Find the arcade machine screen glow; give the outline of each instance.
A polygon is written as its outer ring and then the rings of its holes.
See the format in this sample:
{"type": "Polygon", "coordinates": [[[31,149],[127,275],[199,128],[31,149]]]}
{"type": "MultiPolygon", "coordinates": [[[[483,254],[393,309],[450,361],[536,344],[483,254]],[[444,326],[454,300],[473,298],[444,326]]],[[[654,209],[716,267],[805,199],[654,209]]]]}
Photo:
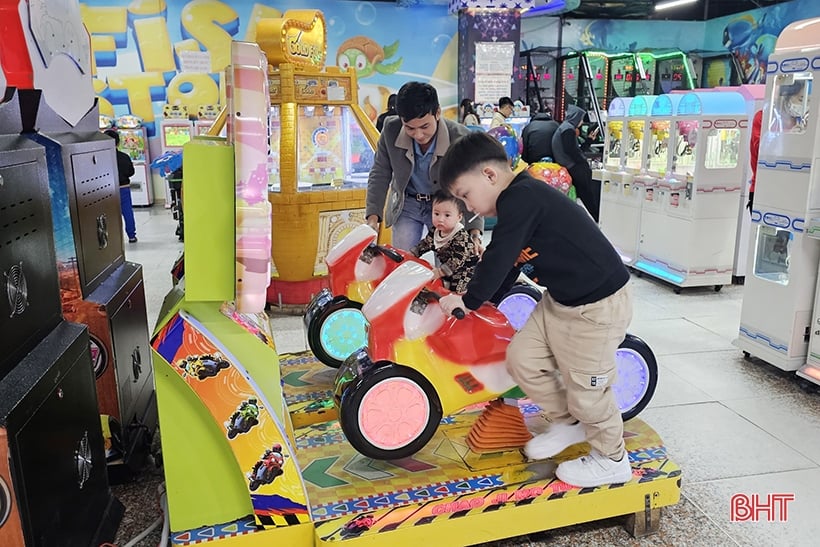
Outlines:
{"type": "Polygon", "coordinates": [[[192,128],[188,125],[163,125],[162,127],[164,148],[180,148],[191,139],[192,128]]]}
{"type": "Polygon", "coordinates": [[[132,161],[141,162],[145,162],[145,141],[143,129],[119,129],[120,143],[119,150],[129,155],[132,161]]]}
{"type": "Polygon", "coordinates": [[[681,89],[691,89],[688,76],[688,69],[682,56],[678,56],[667,58],[659,58],[657,62],[657,71],[658,83],[660,86],[660,93],[668,93],[674,90],[681,89]]]}

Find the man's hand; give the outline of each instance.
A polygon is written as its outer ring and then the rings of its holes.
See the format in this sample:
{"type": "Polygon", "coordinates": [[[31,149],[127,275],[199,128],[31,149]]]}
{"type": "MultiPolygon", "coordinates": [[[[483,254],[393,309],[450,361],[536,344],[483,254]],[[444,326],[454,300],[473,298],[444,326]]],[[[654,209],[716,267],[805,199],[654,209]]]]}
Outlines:
{"type": "Polygon", "coordinates": [[[454,310],[458,308],[462,309],[465,313],[469,313],[470,310],[467,309],[464,304],[461,296],[457,294],[450,294],[440,298],[439,303],[446,316],[452,316],[454,310]]]}
{"type": "Polygon", "coordinates": [[[379,231],[379,216],[374,214],[367,217],[366,222],[367,225],[377,232],[379,231]]]}
{"type": "Polygon", "coordinates": [[[476,230],[470,230],[470,237],[476,251],[477,256],[479,257],[483,256],[484,248],[480,231],[476,230]]]}

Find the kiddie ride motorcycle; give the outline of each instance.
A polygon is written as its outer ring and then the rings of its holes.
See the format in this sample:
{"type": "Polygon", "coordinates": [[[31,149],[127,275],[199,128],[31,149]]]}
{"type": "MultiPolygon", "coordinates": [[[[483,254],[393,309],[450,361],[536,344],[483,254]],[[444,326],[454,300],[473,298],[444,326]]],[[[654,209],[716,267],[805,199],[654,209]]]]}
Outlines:
{"type": "MultiPolygon", "coordinates": [[[[414,262],[404,262],[378,286],[361,309],[368,322],[368,346],[351,354],[339,369],[335,380],[334,397],[342,429],[350,444],[363,455],[380,460],[400,459],[416,453],[434,436],[442,417],[478,403],[488,402],[500,397],[522,397],[505,366],[506,348],[516,330],[506,316],[492,304],[485,304],[462,319],[446,318],[437,302],[442,292],[430,268],[414,262]]],[[[617,380],[612,387],[624,420],[634,417],[649,403],[654,392],[658,373],[656,360],[650,348],[641,339],[628,334],[616,352],[617,380]]]]}
{"type": "Polygon", "coordinates": [[[366,343],[365,321],[360,311],[363,303],[369,298],[376,286],[405,260],[420,261],[406,251],[376,244],[377,232],[365,224],[355,228],[330,250],[326,258],[330,280],[330,289],[324,289],[314,296],[307,308],[304,318],[309,346],[315,357],[325,365],[338,368],[347,357],[366,343]]]}

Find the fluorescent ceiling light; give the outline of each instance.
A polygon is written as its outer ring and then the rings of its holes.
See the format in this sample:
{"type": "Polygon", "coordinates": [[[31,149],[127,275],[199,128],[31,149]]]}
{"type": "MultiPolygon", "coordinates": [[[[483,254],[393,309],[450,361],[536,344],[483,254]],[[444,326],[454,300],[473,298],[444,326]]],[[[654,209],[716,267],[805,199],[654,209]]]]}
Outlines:
{"type": "Polygon", "coordinates": [[[694,3],[698,0],[670,0],[663,2],[657,3],[654,10],[659,11],[694,3]]]}

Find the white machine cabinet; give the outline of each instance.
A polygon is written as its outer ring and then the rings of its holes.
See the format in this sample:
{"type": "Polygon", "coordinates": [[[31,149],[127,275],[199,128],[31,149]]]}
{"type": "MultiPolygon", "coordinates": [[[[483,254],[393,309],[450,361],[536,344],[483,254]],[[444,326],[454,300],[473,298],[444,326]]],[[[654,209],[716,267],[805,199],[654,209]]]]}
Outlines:
{"type": "MultiPolygon", "coordinates": [[[[820,252],[820,241],[808,236],[813,224],[805,221],[820,210],[820,194],[817,156],[820,145],[817,141],[818,116],[809,114],[817,111],[819,87],[813,85],[813,79],[820,69],[820,18],[790,24],[783,30],[768,61],[766,92],[752,223],[753,243],[748,265],[737,345],[747,354],[754,355],[784,370],[795,370],[806,365],[820,252]]],[[[800,374],[813,380],[818,374],[811,364],[800,374]]]]}

